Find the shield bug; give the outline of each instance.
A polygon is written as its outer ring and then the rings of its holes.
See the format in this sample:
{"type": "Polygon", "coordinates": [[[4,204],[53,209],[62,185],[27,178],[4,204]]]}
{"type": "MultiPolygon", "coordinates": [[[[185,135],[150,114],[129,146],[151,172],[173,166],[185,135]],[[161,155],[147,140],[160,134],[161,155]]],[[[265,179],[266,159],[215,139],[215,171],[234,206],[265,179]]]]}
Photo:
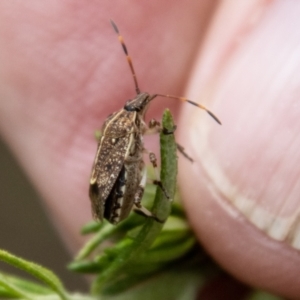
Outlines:
{"type": "MultiPolygon", "coordinates": [[[[152,119],[147,126],[144,120],[145,113],[151,101],[159,96],[162,97],[171,98],[187,102],[204,110],[216,121],[221,124],[217,117],[205,107],[186,98],[169,95],[157,94],[151,94],[140,91],[131,58],[128,53],[127,48],[121,35],[115,23],[111,19],[111,25],[117,34],[128,62],[134,82],[136,92],[136,96],[125,103],[124,107],[108,116],[103,125],[101,132],[102,136],[99,139],[97,151],[90,180],[90,184],[89,195],[91,200],[93,213],[94,218],[101,221],[106,218],[111,224],[116,224],[125,219],[129,214],[133,207],[141,214],[158,220],[155,215],[142,206],[141,202],[143,195],[147,177],[143,154],[148,153],[150,161],[155,169],[156,177],[153,183],[161,187],[168,199],[167,192],[161,184],[157,170],[157,163],[155,154],[146,150],[143,144],[143,134],[156,133],[164,130],[158,121],[152,119]]],[[[186,156],[182,147],[178,145],[178,150],[186,156]]],[[[174,132],[165,132],[167,134],[174,132]]]]}

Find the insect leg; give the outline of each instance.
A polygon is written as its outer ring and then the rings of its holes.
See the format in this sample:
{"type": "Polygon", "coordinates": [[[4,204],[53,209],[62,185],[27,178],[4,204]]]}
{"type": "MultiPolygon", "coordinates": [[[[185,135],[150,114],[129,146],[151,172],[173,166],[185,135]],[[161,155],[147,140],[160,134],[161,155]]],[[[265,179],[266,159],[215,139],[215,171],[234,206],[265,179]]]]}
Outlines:
{"type": "Polygon", "coordinates": [[[161,220],[151,212],[147,209],[141,205],[141,201],[143,196],[147,178],[147,171],[145,167],[144,166],[143,175],[140,184],[135,194],[134,199],[134,204],[135,208],[134,210],[136,213],[148,218],[152,218],[158,222],[162,223],[165,222],[161,220]]]}
{"type": "MultiPolygon", "coordinates": [[[[160,123],[154,119],[151,119],[149,122],[148,128],[145,133],[145,134],[149,134],[158,133],[162,132],[167,135],[169,134],[173,134],[174,133],[176,129],[176,125],[170,130],[167,129],[162,127],[160,123]]],[[[176,142],[177,148],[177,150],[187,159],[191,162],[193,162],[193,159],[185,152],[184,147],[177,143],[176,142]]],[[[159,172],[156,172],[156,177],[159,178],[157,174],[159,172]]],[[[154,169],[156,168],[154,165],[154,169]]],[[[151,157],[150,160],[152,163],[151,159],[151,157]]],[[[150,153],[149,156],[150,157],[150,153]]]]}
{"type": "Polygon", "coordinates": [[[175,126],[170,130],[167,129],[161,126],[160,122],[154,119],[151,119],[149,122],[148,126],[143,133],[144,134],[154,134],[162,132],[167,135],[168,134],[173,134],[175,132],[176,128],[176,126],[175,126]]]}
{"type": "MultiPolygon", "coordinates": [[[[170,196],[168,194],[161,181],[160,178],[157,166],[157,160],[155,154],[153,152],[149,152],[149,159],[153,167],[155,174],[156,179],[152,181],[152,183],[160,187],[164,194],[167,199],[170,199],[170,196]]],[[[147,151],[146,148],[145,151],[147,151]]]]}
{"type": "Polygon", "coordinates": [[[177,149],[183,156],[191,162],[194,162],[193,158],[190,157],[185,151],[184,147],[177,143],[176,142],[177,149]]]}
{"type": "Polygon", "coordinates": [[[148,135],[160,133],[162,131],[162,127],[160,123],[161,122],[156,121],[155,119],[151,119],[149,122],[148,126],[145,124],[144,123],[143,130],[143,135],[148,135]]]}

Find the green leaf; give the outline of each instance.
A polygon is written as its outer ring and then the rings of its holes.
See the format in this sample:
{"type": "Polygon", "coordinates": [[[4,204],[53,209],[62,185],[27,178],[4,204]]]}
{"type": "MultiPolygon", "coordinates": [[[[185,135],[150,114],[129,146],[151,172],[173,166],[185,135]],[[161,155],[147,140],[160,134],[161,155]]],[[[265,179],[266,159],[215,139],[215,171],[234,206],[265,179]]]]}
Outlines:
{"type": "Polygon", "coordinates": [[[278,296],[273,295],[266,292],[260,291],[254,291],[250,296],[245,299],[248,300],[282,300],[284,299],[278,296]]]}
{"type": "MultiPolygon", "coordinates": [[[[62,284],[56,275],[51,271],[35,263],[27,261],[14,255],[13,255],[6,251],[0,249],[0,260],[1,260],[28,273],[35,277],[43,282],[59,295],[61,299],[66,300],[68,299],[65,291],[62,284]]],[[[6,288],[13,289],[13,285],[5,280],[5,277],[2,276],[2,281],[3,279],[2,285],[6,285],[6,288]]],[[[16,287],[15,291],[17,294],[18,290],[16,287]]]]}
{"type": "Polygon", "coordinates": [[[105,223],[101,223],[94,221],[90,221],[90,222],[83,226],[81,230],[81,232],[83,235],[93,233],[98,232],[103,225],[105,223]]]}
{"type": "Polygon", "coordinates": [[[86,258],[91,252],[97,248],[99,244],[100,244],[115,231],[116,231],[116,227],[110,224],[106,223],[102,226],[101,231],[97,232],[97,233],[93,238],[88,241],[80,251],[76,257],[75,260],[78,260],[86,258]]]}
{"type": "Polygon", "coordinates": [[[106,295],[101,296],[103,300],[131,300],[135,299],[152,300],[185,300],[196,299],[196,295],[199,289],[205,284],[206,280],[205,276],[198,270],[192,269],[171,269],[154,276],[147,276],[147,280],[140,282],[140,278],[131,277],[122,282],[120,281],[110,287],[111,291],[108,290],[106,295]],[[134,286],[129,290],[125,289],[129,286],[134,286]],[[134,279],[138,284],[134,284],[134,279]],[[119,295],[115,293],[119,291],[119,295]]]}
{"type": "MultiPolygon", "coordinates": [[[[41,295],[47,295],[53,293],[52,290],[38,284],[32,282],[28,280],[18,278],[18,277],[10,275],[4,273],[0,273],[1,278],[5,278],[5,281],[9,283],[10,285],[14,285],[17,289],[26,293],[41,295]]],[[[3,288],[0,287],[0,296],[5,296],[7,297],[12,294],[10,294],[7,289],[3,288]]]]}
{"type": "Polygon", "coordinates": [[[32,294],[28,293],[25,292],[20,289],[14,284],[13,284],[2,274],[0,274],[0,285],[3,289],[3,296],[6,296],[12,298],[23,298],[28,300],[32,300],[32,294]]]}
{"type": "Polygon", "coordinates": [[[96,130],[94,134],[94,136],[97,142],[98,141],[101,139],[102,134],[101,130],[96,130]]]}

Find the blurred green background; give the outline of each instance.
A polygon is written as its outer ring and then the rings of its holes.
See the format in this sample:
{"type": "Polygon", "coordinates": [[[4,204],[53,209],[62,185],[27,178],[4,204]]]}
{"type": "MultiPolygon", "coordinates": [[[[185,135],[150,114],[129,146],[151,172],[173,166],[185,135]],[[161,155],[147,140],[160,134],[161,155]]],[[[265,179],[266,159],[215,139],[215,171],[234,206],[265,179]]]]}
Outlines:
{"type": "MultiPolygon", "coordinates": [[[[87,291],[87,284],[80,275],[72,273],[66,269],[66,265],[72,260],[71,256],[67,251],[55,230],[49,221],[37,194],[32,187],[22,170],[15,161],[5,144],[0,140],[0,243],[0,248],[22,257],[38,263],[53,270],[63,281],[66,287],[71,291],[87,291]]],[[[24,273],[12,268],[1,262],[0,263],[0,270],[29,278],[24,273]]]]}

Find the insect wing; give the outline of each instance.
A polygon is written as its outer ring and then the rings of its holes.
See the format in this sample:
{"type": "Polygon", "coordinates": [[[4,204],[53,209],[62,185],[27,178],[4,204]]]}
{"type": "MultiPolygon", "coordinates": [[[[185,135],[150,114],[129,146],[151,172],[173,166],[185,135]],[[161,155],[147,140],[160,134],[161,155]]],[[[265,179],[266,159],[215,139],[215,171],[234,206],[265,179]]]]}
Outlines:
{"type": "Polygon", "coordinates": [[[131,121],[128,117],[128,113],[122,110],[118,113],[112,115],[106,121],[102,131],[103,135],[99,142],[90,181],[90,190],[89,192],[93,210],[94,218],[102,220],[103,218],[105,202],[114,186],[115,183],[118,178],[123,166],[130,144],[133,134],[133,126],[131,121]]]}

